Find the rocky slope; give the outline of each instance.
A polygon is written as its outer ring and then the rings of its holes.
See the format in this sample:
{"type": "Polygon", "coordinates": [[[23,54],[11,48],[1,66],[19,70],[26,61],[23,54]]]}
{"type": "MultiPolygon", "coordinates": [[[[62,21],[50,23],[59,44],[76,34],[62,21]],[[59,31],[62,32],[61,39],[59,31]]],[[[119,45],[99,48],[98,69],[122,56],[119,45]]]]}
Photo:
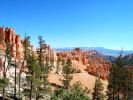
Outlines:
{"type": "Polygon", "coordinates": [[[97,72],[97,74],[99,74],[101,79],[106,80],[108,79],[109,69],[111,67],[111,63],[109,61],[105,60],[102,58],[98,56],[97,55],[97,51],[93,50],[89,50],[85,51],[80,50],[80,48],[75,48],[75,50],[63,52],[58,52],[57,54],[58,58],[64,59],[65,60],[70,59],[74,62],[78,62],[77,63],[73,63],[73,66],[79,66],[80,70],[81,68],[82,64],[83,65],[85,66],[81,69],[87,71],[89,74],[90,72],[90,74],[95,76],[97,72]]]}
{"type": "MultiPolygon", "coordinates": [[[[83,65],[87,68],[81,68],[87,71],[89,73],[93,75],[96,75],[97,70],[99,74],[102,79],[107,79],[109,69],[111,65],[111,63],[110,62],[105,60],[101,57],[97,51],[93,50],[89,50],[85,51],[79,49],[81,48],[75,48],[75,50],[63,52],[57,52],[57,53],[52,49],[51,48],[49,45],[45,45],[47,57],[49,59],[54,59],[56,62],[58,58],[63,59],[66,61],[67,59],[71,59],[73,61],[77,63],[73,63],[73,66],[75,66],[75,64],[80,64],[80,66],[79,67],[83,65]]],[[[23,57],[23,41],[20,36],[15,33],[14,29],[10,28],[6,28],[0,27],[0,34],[1,36],[0,41],[1,39],[0,44],[0,49],[3,51],[5,51],[6,46],[5,42],[10,42],[11,46],[11,51],[12,57],[16,57],[17,59],[21,59],[22,61],[23,57]]],[[[1,66],[2,64],[2,60],[0,60],[1,66]]],[[[36,51],[39,49],[35,49],[36,51]]]]}
{"type": "MultiPolygon", "coordinates": [[[[54,65],[53,72],[51,73],[49,73],[49,78],[48,78],[51,84],[53,84],[54,87],[62,85],[59,79],[62,78],[62,73],[56,74],[55,73],[57,62],[58,58],[59,59],[66,61],[68,60],[66,59],[71,59],[72,63],[72,67],[80,70],[80,73],[77,73],[73,74],[73,79],[71,84],[73,84],[78,81],[80,81],[83,86],[83,87],[87,87],[88,89],[93,90],[95,81],[95,77],[96,73],[100,76],[100,78],[106,81],[102,81],[104,84],[105,90],[103,91],[106,91],[107,87],[107,82],[109,70],[111,63],[108,61],[103,59],[102,57],[98,56],[98,52],[94,50],[90,50],[84,51],[80,50],[80,48],[75,48],[75,50],[63,52],[57,52],[53,50],[48,44],[44,45],[44,48],[46,48],[46,55],[48,60],[53,59],[54,59],[54,65]]],[[[0,51],[0,76],[2,76],[4,60],[4,54],[6,47],[6,42],[10,42],[11,46],[11,52],[12,58],[17,58],[17,66],[18,64],[17,71],[17,76],[20,72],[20,70],[22,66],[23,58],[23,49],[24,51],[23,44],[24,40],[22,40],[20,36],[15,33],[14,29],[10,28],[6,28],[0,27],[0,51]]],[[[7,71],[8,74],[6,75],[12,80],[10,80],[13,85],[14,75],[14,69],[11,65],[10,67],[7,71]]],[[[34,50],[36,53],[37,55],[38,51],[38,48],[34,48],[34,50]]],[[[22,74],[23,79],[26,77],[25,73],[22,74]]],[[[33,48],[33,46],[30,47],[33,48]]],[[[11,87],[10,88],[11,90],[11,87]]]]}

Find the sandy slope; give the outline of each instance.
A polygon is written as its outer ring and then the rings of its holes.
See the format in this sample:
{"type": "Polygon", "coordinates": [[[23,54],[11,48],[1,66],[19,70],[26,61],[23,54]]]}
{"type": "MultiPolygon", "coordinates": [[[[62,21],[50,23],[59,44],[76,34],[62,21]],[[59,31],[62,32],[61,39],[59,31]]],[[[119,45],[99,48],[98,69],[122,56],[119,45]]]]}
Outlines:
{"type": "MultiPolygon", "coordinates": [[[[95,77],[87,73],[75,73],[77,74],[73,74],[73,79],[71,83],[72,84],[73,84],[78,81],[81,82],[82,86],[85,87],[87,87],[90,91],[91,89],[91,93],[93,91],[95,83],[95,79],[97,79],[95,77]]],[[[61,79],[64,77],[60,74],[49,74],[49,78],[48,78],[50,83],[53,83],[61,86],[62,85],[60,79],[61,79]]],[[[102,81],[104,85],[104,92],[103,90],[104,94],[107,89],[107,84],[109,84],[105,81],[102,81]]]]}
{"type": "MultiPolygon", "coordinates": [[[[83,87],[87,87],[90,91],[91,89],[91,93],[93,91],[95,84],[96,77],[89,74],[87,74],[89,73],[85,71],[86,67],[87,66],[85,66],[79,62],[75,61],[72,61],[73,67],[77,69],[80,69],[81,73],[77,73],[73,74],[73,79],[71,83],[71,85],[78,81],[82,84],[83,87]]],[[[50,83],[51,83],[62,86],[60,79],[64,78],[63,77],[62,74],[56,74],[52,73],[54,74],[49,74],[49,78],[48,78],[50,83]]],[[[104,94],[107,89],[108,82],[107,81],[103,81],[102,79],[102,81],[104,88],[104,92],[103,90],[104,94]]]]}

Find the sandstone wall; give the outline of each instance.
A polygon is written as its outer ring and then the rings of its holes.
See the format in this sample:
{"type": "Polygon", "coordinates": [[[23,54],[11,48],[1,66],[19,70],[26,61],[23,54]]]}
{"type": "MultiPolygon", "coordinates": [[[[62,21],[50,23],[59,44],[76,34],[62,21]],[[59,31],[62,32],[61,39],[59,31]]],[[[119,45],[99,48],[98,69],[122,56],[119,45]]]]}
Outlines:
{"type": "Polygon", "coordinates": [[[19,35],[16,35],[15,31],[13,30],[15,29],[9,28],[0,27],[0,49],[2,49],[4,51],[6,48],[6,42],[10,42],[11,48],[11,53],[12,57],[16,56],[18,60],[19,59],[22,59],[23,57],[23,45],[21,41],[22,41],[19,35]]]}
{"type": "MultiPolygon", "coordinates": [[[[111,67],[111,63],[108,61],[107,61],[100,57],[96,57],[97,53],[97,51],[93,50],[83,51],[78,48],[74,48],[76,49],[72,51],[60,52],[58,52],[57,55],[58,58],[63,59],[66,61],[67,59],[71,59],[73,61],[79,62],[79,63],[84,65],[85,67],[86,65],[85,71],[86,71],[90,74],[95,76],[96,74],[97,73],[98,73],[101,79],[106,80],[108,79],[109,69],[111,67]]],[[[74,63],[73,65],[75,66],[74,63]]]]}

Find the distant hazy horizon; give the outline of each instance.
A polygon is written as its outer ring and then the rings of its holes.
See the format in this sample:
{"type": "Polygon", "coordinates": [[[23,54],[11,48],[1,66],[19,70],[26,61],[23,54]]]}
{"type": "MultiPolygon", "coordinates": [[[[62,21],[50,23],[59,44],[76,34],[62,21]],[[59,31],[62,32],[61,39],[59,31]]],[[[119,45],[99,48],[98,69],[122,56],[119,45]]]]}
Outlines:
{"type": "Polygon", "coordinates": [[[0,13],[1,11],[0,20],[0,26],[11,27],[15,29],[17,34],[20,34],[23,39],[25,32],[30,36],[31,36],[31,41],[33,45],[37,46],[38,40],[38,35],[42,35],[46,41],[46,43],[50,44],[53,48],[72,47],[102,47],[110,49],[119,50],[121,50],[121,48],[124,48],[124,50],[133,50],[133,15],[132,10],[133,12],[133,6],[132,8],[133,1],[131,0],[1,0],[0,13]]]}
{"type": "Polygon", "coordinates": [[[69,48],[67,49],[72,48],[97,48],[98,50],[98,48],[111,50],[117,50],[122,51],[120,50],[127,51],[133,51],[133,49],[129,49],[131,50],[122,48],[118,49],[115,49],[103,47],[82,47],[76,46],[78,47],[54,47],[56,48],[51,47],[54,49],[63,49],[67,48],[65,49],[69,48]]]}

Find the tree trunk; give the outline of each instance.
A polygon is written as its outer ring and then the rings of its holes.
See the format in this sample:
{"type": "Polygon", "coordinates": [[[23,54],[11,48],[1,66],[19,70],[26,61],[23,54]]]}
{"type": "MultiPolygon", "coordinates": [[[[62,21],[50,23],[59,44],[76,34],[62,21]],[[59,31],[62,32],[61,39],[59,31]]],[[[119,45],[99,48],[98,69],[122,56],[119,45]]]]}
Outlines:
{"type": "MultiPolygon", "coordinates": [[[[6,66],[5,68],[6,62],[6,56],[5,56],[4,69],[3,74],[3,78],[6,78],[6,66]]],[[[3,96],[3,100],[5,100],[5,88],[3,86],[3,92],[2,90],[3,96]]]]}
{"type": "Polygon", "coordinates": [[[3,88],[3,100],[5,100],[5,88],[3,88]]]}
{"type": "Polygon", "coordinates": [[[30,92],[30,100],[32,99],[32,95],[33,83],[32,85],[33,82],[31,80],[30,92]]]}
{"type": "Polygon", "coordinates": [[[14,86],[15,84],[14,89],[14,99],[16,99],[16,66],[17,68],[16,63],[16,59],[15,62],[15,75],[14,86]]]}
{"type": "Polygon", "coordinates": [[[19,98],[20,98],[21,92],[20,93],[21,83],[21,76],[22,70],[24,67],[25,59],[22,63],[22,65],[19,71],[19,91],[18,89],[19,94],[19,98]]]}
{"type": "Polygon", "coordinates": [[[36,98],[36,100],[40,99],[39,98],[39,95],[37,95],[36,98]]]}
{"type": "Polygon", "coordinates": [[[20,92],[21,80],[21,74],[19,72],[19,99],[20,97],[20,92]]]}
{"type": "Polygon", "coordinates": [[[115,97],[114,94],[115,96],[114,91],[114,87],[113,89],[113,100],[115,99],[115,97]]]}

